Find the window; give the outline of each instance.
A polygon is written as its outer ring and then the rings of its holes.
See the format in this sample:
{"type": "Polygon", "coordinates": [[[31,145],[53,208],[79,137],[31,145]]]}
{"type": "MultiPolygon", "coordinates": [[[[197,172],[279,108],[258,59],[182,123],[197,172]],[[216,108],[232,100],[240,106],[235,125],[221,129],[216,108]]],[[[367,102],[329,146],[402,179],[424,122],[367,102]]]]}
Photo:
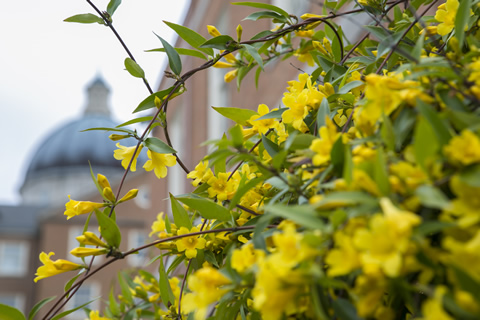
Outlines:
{"type": "Polygon", "coordinates": [[[21,311],[24,312],[25,304],[25,299],[24,295],[16,293],[0,293],[0,303],[3,304],[16,308],[21,311]]]}
{"type": "Polygon", "coordinates": [[[0,241],[0,276],[19,277],[23,276],[26,274],[28,266],[28,258],[29,244],[24,241],[19,241],[7,240],[5,241],[0,241]]]}
{"type": "MultiPolygon", "coordinates": [[[[131,230],[128,234],[128,248],[130,249],[139,247],[146,244],[147,237],[146,233],[142,230],[131,230]]],[[[139,251],[139,253],[128,256],[127,259],[128,262],[131,266],[138,267],[145,265],[147,261],[148,257],[148,248],[143,250],[139,251]]]]}
{"type": "MultiPolygon", "coordinates": [[[[65,308],[66,310],[70,310],[80,306],[94,299],[99,297],[100,293],[100,286],[98,283],[92,282],[91,283],[85,282],[73,296],[71,300],[67,304],[65,308]]],[[[82,308],[67,316],[67,319],[77,320],[78,319],[85,319],[85,313],[82,308]]],[[[99,308],[99,300],[97,299],[91,303],[86,306],[90,309],[94,310],[99,308]]]]}

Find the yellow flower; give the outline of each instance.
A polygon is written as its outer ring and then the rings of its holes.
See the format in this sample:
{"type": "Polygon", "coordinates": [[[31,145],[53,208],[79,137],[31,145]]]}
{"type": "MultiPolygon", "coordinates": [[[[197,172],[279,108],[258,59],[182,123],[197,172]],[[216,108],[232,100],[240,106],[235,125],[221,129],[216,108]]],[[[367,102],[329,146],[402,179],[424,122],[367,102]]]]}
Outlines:
{"type": "Polygon", "coordinates": [[[157,220],[152,224],[151,228],[152,232],[148,235],[151,236],[154,234],[158,233],[158,237],[161,238],[162,238],[166,237],[167,233],[166,232],[166,226],[164,218],[163,220],[164,212],[162,212],[157,215],[157,220]]]}
{"type": "Polygon", "coordinates": [[[101,174],[97,174],[97,180],[99,184],[102,188],[110,187],[111,188],[110,184],[108,180],[105,176],[101,174]]]}
{"type": "Polygon", "coordinates": [[[229,72],[225,74],[224,79],[225,83],[226,81],[227,83],[232,81],[238,74],[238,69],[233,69],[235,70],[229,71],[229,72]]]}
{"type": "Polygon", "coordinates": [[[459,0],[447,0],[446,3],[439,6],[437,12],[436,10],[435,19],[441,23],[437,27],[437,31],[440,35],[444,36],[452,31],[455,25],[455,19],[456,15],[459,5],[459,0]]]}
{"type": "Polygon", "coordinates": [[[101,317],[99,313],[99,311],[97,311],[91,310],[89,314],[89,320],[111,320],[110,318],[106,317],[101,317]]]}
{"type": "Polygon", "coordinates": [[[334,234],[335,248],[330,250],[327,255],[325,261],[329,266],[327,273],[329,277],[333,277],[338,276],[345,275],[351,272],[356,269],[361,267],[359,251],[355,248],[353,244],[353,240],[351,236],[342,231],[339,231],[334,234]]]}
{"type": "Polygon", "coordinates": [[[271,118],[272,119],[256,120],[259,118],[269,113],[269,109],[267,105],[264,104],[260,104],[257,109],[258,115],[254,115],[248,120],[253,127],[256,131],[262,134],[265,134],[269,129],[274,127],[276,123],[275,119],[271,118]]]}
{"type": "Polygon", "coordinates": [[[467,241],[458,241],[451,237],[446,237],[442,245],[449,253],[446,257],[447,262],[455,265],[463,270],[477,280],[480,280],[480,231],[477,231],[473,237],[467,241]]]}
{"type": "Polygon", "coordinates": [[[120,203],[121,203],[132,199],[136,197],[138,193],[138,189],[131,189],[117,202],[120,203]]]}
{"type": "Polygon", "coordinates": [[[194,168],[196,169],[192,171],[187,174],[187,178],[191,179],[195,179],[192,181],[192,185],[196,187],[201,183],[207,182],[213,175],[213,172],[208,167],[208,160],[206,161],[202,161],[194,168]]]}
{"type": "Polygon", "coordinates": [[[87,231],[83,233],[83,235],[76,237],[76,239],[80,244],[97,246],[107,248],[108,246],[107,244],[100,239],[97,235],[92,232],[87,231]]]}
{"type": "MultiPolygon", "coordinates": [[[[206,240],[198,236],[191,236],[182,238],[176,240],[177,251],[181,252],[185,251],[186,257],[190,259],[197,257],[197,249],[201,249],[205,248],[206,240]]],[[[196,232],[200,232],[198,228],[194,227],[190,230],[182,226],[178,231],[177,235],[183,235],[196,232]]]]}
{"type": "Polygon", "coordinates": [[[210,186],[208,190],[209,197],[214,198],[212,197],[217,197],[218,201],[223,201],[228,199],[232,199],[237,187],[237,183],[232,179],[228,180],[230,173],[218,173],[218,177],[212,176],[207,182],[210,186]]]}
{"type": "Polygon", "coordinates": [[[185,295],[184,299],[182,301],[182,307],[186,313],[194,312],[194,320],[201,320],[206,319],[207,311],[210,304],[220,299],[227,291],[227,290],[222,287],[231,283],[229,279],[217,270],[209,266],[200,269],[188,277],[188,286],[192,292],[185,295]]]}
{"type": "Polygon", "coordinates": [[[112,202],[115,202],[116,199],[114,194],[111,188],[109,187],[105,187],[103,190],[103,196],[108,200],[112,202]]]}
{"type": "Polygon", "coordinates": [[[135,152],[136,146],[128,147],[123,146],[118,143],[115,145],[120,149],[114,150],[114,158],[117,160],[122,160],[121,164],[126,170],[133,156],[134,158],[130,168],[131,171],[134,172],[136,171],[136,165],[138,156],[140,153],[143,147],[141,144],[138,149],[134,157],[134,153],[135,152]]]}
{"type": "Polygon", "coordinates": [[[443,150],[449,161],[455,164],[460,164],[466,166],[471,164],[480,162],[480,138],[470,130],[463,130],[460,135],[452,138],[449,143],[445,146],[443,150]]]}
{"type": "Polygon", "coordinates": [[[176,157],[171,154],[164,154],[153,152],[150,150],[148,150],[147,154],[150,159],[145,163],[143,167],[147,171],[155,170],[154,171],[158,179],[163,178],[167,175],[167,166],[170,167],[174,166],[176,163],[176,157]]]}
{"type": "Polygon", "coordinates": [[[207,25],[207,28],[208,32],[212,37],[216,37],[221,35],[221,34],[215,26],[211,25],[207,25]]]}
{"type": "Polygon", "coordinates": [[[265,256],[265,252],[262,250],[255,249],[252,243],[250,243],[245,245],[240,248],[234,250],[232,256],[231,261],[231,265],[233,269],[240,273],[244,272],[252,266],[260,259],[261,259],[265,256]]]}
{"type": "Polygon", "coordinates": [[[66,209],[64,213],[67,217],[67,220],[73,217],[74,216],[89,213],[96,209],[97,209],[102,207],[106,205],[103,203],[98,203],[87,201],[77,201],[70,199],[70,195],[68,195],[69,200],[70,201],[65,204],[66,209]]]}
{"type": "Polygon", "coordinates": [[[39,280],[52,276],[62,273],[75,270],[82,268],[84,266],[69,261],[61,259],[53,261],[49,258],[54,255],[54,251],[47,254],[43,252],[39,254],[39,258],[43,265],[38,268],[36,274],[37,277],[33,280],[36,282],[39,280]]]}
{"type": "Polygon", "coordinates": [[[378,274],[381,270],[386,276],[395,277],[399,276],[404,263],[403,259],[410,247],[410,237],[413,226],[420,224],[421,220],[419,216],[411,212],[401,210],[395,207],[388,198],[382,198],[380,202],[384,215],[378,214],[374,215],[370,220],[369,229],[363,228],[356,231],[354,237],[354,244],[358,249],[362,251],[361,258],[363,269],[366,274],[373,275],[378,274]]]}
{"type": "Polygon", "coordinates": [[[77,247],[70,251],[70,255],[71,254],[76,257],[82,257],[93,256],[102,255],[108,253],[108,249],[104,248],[93,248],[81,247],[77,247]]]}
{"type": "Polygon", "coordinates": [[[325,116],[326,126],[321,127],[319,131],[321,137],[312,141],[311,145],[309,148],[316,153],[313,157],[312,161],[315,166],[319,166],[324,164],[330,161],[330,156],[331,150],[335,142],[338,138],[340,134],[336,131],[338,130],[329,117],[325,116]]]}
{"type": "Polygon", "coordinates": [[[434,297],[427,300],[423,303],[422,308],[423,318],[422,316],[421,320],[452,320],[455,318],[450,317],[447,312],[443,308],[443,297],[447,291],[446,287],[442,286],[436,286],[434,293],[434,297]]]}
{"type": "Polygon", "coordinates": [[[480,193],[480,187],[475,187],[463,182],[458,175],[453,175],[450,181],[450,188],[456,196],[456,198],[452,200],[449,206],[445,210],[444,215],[447,219],[455,221],[460,228],[468,228],[476,224],[480,221],[480,197],[478,196],[480,193]]]}

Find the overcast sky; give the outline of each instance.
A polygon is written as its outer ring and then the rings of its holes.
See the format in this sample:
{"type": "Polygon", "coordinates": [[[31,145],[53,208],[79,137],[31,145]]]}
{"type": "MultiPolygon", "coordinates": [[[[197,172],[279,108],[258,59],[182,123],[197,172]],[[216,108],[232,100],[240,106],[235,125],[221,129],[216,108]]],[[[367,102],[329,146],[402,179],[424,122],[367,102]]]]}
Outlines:
{"type": "MultiPolygon", "coordinates": [[[[123,61],[127,56],[109,29],[98,24],[83,24],[62,22],[66,17],[81,13],[95,13],[85,0],[28,0],[24,1],[3,1],[0,5],[0,140],[1,144],[0,171],[0,205],[19,203],[18,191],[30,159],[41,141],[51,132],[66,121],[72,120],[80,115],[86,102],[85,88],[99,72],[112,90],[111,105],[115,119],[125,121],[130,119],[131,112],[148,94],[141,80],[130,76],[124,69],[123,61]]],[[[155,89],[160,79],[160,72],[165,62],[164,54],[156,52],[148,53],[143,51],[162,46],[153,31],[171,43],[174,37],[170,29],[163,24],[162,20],[180,23],[189,0],[124,0],[114,15],[114,25],[146,73],[146,77],[155,89]]],[[[108,0],[92,0],[102,10],[106,9],[108,0]]]]}

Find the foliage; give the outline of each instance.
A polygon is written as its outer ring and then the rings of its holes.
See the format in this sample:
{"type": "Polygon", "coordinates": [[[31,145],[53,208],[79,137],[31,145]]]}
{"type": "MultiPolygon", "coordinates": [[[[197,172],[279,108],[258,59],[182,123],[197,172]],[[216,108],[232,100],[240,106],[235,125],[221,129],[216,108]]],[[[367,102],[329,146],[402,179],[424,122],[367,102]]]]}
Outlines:
{"type": "MultiPolygon", "coordinates": [[[[355,1],[326,1],[320,12],[296,17],[273,5],[248,2],[233,3],[261,10],[248,15],[249,20],[270,19],[277,27],[260,32],[250,40],[242,40],[241,25],[235,37],[223,35],[213,26],[207,27],[212,39],[206,39],[193,30],[167,22],[192,48],[174,48],[159,37],[169,61],[175,83],[167,90],[151,93],[136,110],[155,109],[144,135],[120,127],[96,129],[122,133],[110,135],[113,141],[135,136],[138,146],[120,147],[115,156],[127,170],[135,171],[136,159],[144,146],[151,157],[145,168],[163,178],[174,154],[196,190],[187,195],[171,195],[173,221],[162,213],[152,225],[153,242],[126,252],[119,252],[121,237],[112,209],[137,195],[134,189],[118,201],[120,190],[114,195],[106,178],[99,175],[94,181],[105,200],[102,204],[70,200],[65,213],[69,218],[94,211],[104,240],[87,232],[78,237],[81,246],[94,245],[90,253],[106,255],[108,261],[97,268],[85,263],[82,278],[73,281],[46,317],[52,317],[56,306],[63,304],[93,273],[126,256],[153,246],[158,247],[158,276],[141,269],[132,282],[119,275],[120,299],[111,294],[101,317],[99,311],[90,311],[90,319],[148,318],[169,319],[477,319],[480,315],[480,140],[480,62],[479,1],[403,1],[363,0],[355,1]],[[229,68],[224,81],[237,80],[238,88],[247,73],[254,72],[257,83],[265,64],[292,56],[309,65],[311,71],[289,81],[280,108],[271,109],[259,101],[257,112],[216,106],[216,110],[236,123],[224,137],[212,143],[216,146],[191,172],[183,165],[171,144],[149,136],[153,128],[162,127],[167,134],[166,102],[182,93],[189,77],[209,67],[229,68]],[[373,22],[363,27],[369,33],[351,43],[334,19],[343,15],[355,19],[358,14],[367,14],[373,22]],[[181,54],[207,58],[205,64],[182,75],[181,54]],[[166,270],[164,259],[169,255],[174,261],[166,270]]],[[[112,13],[102,13],[95,7],[98,19],[71,18],[66,21],[89,23],[99,19],[112,28],[112,13]]],[[[144,80],[144,72],[131,56],[124,61],[128,72],[144,80]]],[[[116,8],[121,1],[113,1],[108,8],[116,8]]],[[[38,269],[39,278],[51,276],[38,269]]],[[[85,247],[72,253],[85,254],[85,247]]],[[[146,120],[140,117],[129,124],[146,120]]]]}

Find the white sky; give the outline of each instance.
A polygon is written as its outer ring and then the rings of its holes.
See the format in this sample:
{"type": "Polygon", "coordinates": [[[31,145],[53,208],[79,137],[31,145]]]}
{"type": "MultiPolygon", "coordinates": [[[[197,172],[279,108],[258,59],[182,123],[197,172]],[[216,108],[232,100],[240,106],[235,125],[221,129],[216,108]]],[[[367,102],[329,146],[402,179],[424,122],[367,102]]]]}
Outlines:
{"type": "MultiPolygon", "coordinates": [[[[96,24],[67,23],[62,20],[78,13],[95,13],[85,0],[51,0],[47,1],[27,0],[23,1],[3,1],[0,5],[0,172],[0,204],[14,204],[19,202],[18,190],[23,180],[30,158],[38,146],[49,133],[63,123],[79,116],[86,103],[85,87],[99,72],[111,88],[111,106],[115,119],[123,122],[131,118],[131,112],[148,94],[141,79],[132,77],[125,71],[123,62],[127,55],[109,28],[96,24]]],[[[164,54],[156,52],[147,53],[143,50],[162,47],[152,30],[171,43],[175,36],[162,20],[180,23],[188,0],[123,0],[114,17],[114,25],[145,72],[154,91],[160,81],[160,72],[165,62],[164,54]]],[[[93,0],[102,11],[106,9],[108,0],[93,0]]]]}

